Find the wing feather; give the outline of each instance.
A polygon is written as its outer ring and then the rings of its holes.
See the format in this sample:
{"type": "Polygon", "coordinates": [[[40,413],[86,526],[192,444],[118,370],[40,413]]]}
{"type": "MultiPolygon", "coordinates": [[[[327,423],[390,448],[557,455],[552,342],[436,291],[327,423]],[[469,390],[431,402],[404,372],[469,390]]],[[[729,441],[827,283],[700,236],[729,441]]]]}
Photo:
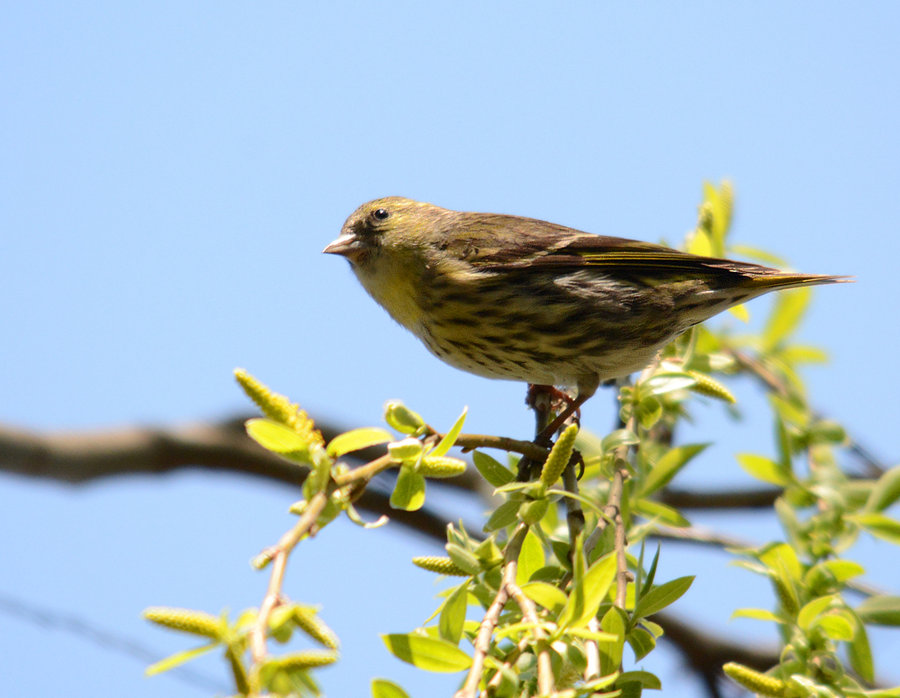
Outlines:
{"type": "Polygon", "coordinates": [[[452,236],[451,251],[477,269],[497,273],[540,271],[563,274],[592,268],[605,275],[641,284],[652,284],[691,279],[726,285],[745,286],[762,291],[793,286],[848,281],[847,277],[793,273],[753,263],[695,255],[656,244],[616,237],[596,235],[541,220],[500,214],[463,213],[453,221],[455,225],[463,224],[465,234],[452,236]]]}
{"type": "Polygon", "coordinates": [[[659,276],[729,277],[740,276],[751,278],[784,273],[761,265],[695,255],[656,244],[616,237],[596,235],[540,220],[495,214],[469,214],[463,243],[467,249],[458,251],[472,265],[482,270],[497,272],[525,269],[554,271],[564,273],[586,268],[595,268],[611,275],[636,276],[659,276]],[[505,231],[501,239],[497,234],[498,230],[505,231]]]}

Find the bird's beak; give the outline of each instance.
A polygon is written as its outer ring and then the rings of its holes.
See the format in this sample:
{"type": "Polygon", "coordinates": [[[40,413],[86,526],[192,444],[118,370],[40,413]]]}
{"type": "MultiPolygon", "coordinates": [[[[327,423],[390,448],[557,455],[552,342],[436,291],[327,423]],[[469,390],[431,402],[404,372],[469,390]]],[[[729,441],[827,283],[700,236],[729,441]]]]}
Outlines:
{"type": "Polygon", "coordinates": [[[355,235],[351,233],[344,233],[324,248],[323,253],[334,254],[341,255],[351,260],[359,251],[360,247],[359,241],[355,235]]]}

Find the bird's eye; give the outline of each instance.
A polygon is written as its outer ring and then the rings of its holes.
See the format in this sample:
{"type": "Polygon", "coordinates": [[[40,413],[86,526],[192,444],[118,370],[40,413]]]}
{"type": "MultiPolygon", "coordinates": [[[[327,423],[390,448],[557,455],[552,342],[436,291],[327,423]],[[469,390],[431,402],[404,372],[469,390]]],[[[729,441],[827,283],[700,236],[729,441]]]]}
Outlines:
{"type": "Polygon", "coordinates": [[[390,216],[389,211],[383,208],[379,208],[373,212],[373,217],[378,220],[384,220],[390,216]]]}

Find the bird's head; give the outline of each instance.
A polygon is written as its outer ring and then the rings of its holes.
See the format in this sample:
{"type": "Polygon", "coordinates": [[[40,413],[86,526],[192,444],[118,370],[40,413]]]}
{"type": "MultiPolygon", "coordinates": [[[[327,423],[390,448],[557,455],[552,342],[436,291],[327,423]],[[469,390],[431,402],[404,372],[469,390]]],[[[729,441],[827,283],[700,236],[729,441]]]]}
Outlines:
{"type": "Polygon", "coordinates": [[[344,256],[359,272],[386,259],[398,262],[433,245],[440,235],[438,222],[445,215],[451,212],[428,203],[419,202],[401,197],[383,197],[363,204],[347,218],[342,228],[340,236],[326,247],[322,252],[344,256]]]}

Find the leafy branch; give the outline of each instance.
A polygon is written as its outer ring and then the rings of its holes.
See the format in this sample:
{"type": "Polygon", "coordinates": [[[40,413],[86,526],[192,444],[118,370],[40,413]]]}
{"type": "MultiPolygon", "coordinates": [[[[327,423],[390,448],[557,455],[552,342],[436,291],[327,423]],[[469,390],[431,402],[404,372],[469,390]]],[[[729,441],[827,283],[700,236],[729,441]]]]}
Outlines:
{"type": "MultiPolygon", "coordinates": [[[[304,412],[242,371],[237,378],[266,417],[247,421],[247,434],[304,474],[303,498],[290,509],[299,518],[276,545],[263,551],[254,562],[258,569],[271,565],[269,585],[259,608],[243,612],[236,621],[181,609],[148,609],[147,617],[158,624],[206,639],[204,646],[175,655],[151,668],[160,671],[222,646],[239,695],[318,695],[314,668],[337,660],[337,641],[312,608],[290,601],[285,591],[285,567],[297,547],[341,515],[368,529],[386,521],[364,522],[356,508],[373,479],[389,469],[397,473],[389,505],[397,512],[419,512],[426,503],[426,479],[459,476],[466,462],[447,455],[453,445],[471,453],[474,466],[501,502],[489,513],[482,532],[470,533],[462,524],[446,526],[446,557],[416,557],[414,564],[459,582],[444,590],[436,612],[414,631],[382,636],[393,656],[430,672],[465,672],[456,698],[637,695],[662,685],[655,675],[638,667],[663,635],[663,612],[689,590],[694,577],[657,580],[661,549],[645,561],[647,538],[674,538],[730,547],[742,567],[771,581],[774,607],[738,609],[736,617],[775,623],[782,635],[781,653],[761,656],[735,650],[717,658],[724,674],[753,693],[777,696],[900,696],[900,689],[877,689],[866,625],[900,625],[900,598],[872,590],[862,602],[854,603],[845,594],[860,586],[863,567],[845,555],[863,531],[894,545],[900,544],[900,524],[885,512],[900,496],[900,469],[873,470],[875,478],[850,478],[839,466],[839,453],[849,445],[842,428],[810,409],[799,368],[822,357],[821,351],[793,343],[793,335],[810,299],[806,291],[781,295],[761,332],[746,337],[700,327],[676,340],[633,383],[618,386],[620,427],[600,439],[570,423],[549,449],[530,441],[462,433],[465,413],[443,434],[398,401],[385,405],[385,421],[396,433],[369,427],[334,435],[327,442],[304,412]],[[776,432],[774,456],[763,451],[738,455],[737,462],[763,484],[784,529],[784,539],[756,546],[691,528],[670,485],[708,445],[678,443],[678,431],[697,399],[717,401],[730,409],[736,400],[722,380],[740,373],[755,377],[768,393],[776,432]],[[272,655],[269,641],[287,642],[295,630],[325,648],[272,655]],[[483,449],[506,451],[505,464],[483,449]],[[348,465],[361,452],[367,455],[360,465],[348,465]]],[[[724,255],[732,201],[730,188],[707,186],[698,225],[687,243],[692,253],[724,255]]],[[[538,429],[560,418],[551,398],[534,400],[538,429]]],[[[407,693],[386,678],[372,683],[374,698],[403,698],[407,693]]],[[[672,634],[696,643],[696,637],[667,618],[672,634]]]]}

